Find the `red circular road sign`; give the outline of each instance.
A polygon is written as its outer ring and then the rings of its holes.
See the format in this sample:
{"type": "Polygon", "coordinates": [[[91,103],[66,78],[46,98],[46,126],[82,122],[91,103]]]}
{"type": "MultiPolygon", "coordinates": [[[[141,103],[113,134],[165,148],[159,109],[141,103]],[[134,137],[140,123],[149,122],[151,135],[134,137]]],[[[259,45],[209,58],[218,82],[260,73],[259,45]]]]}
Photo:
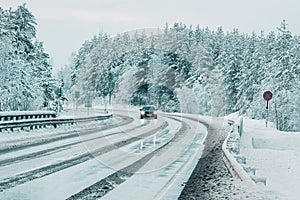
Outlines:
{"type": "Polygon", "coordinates": [[[263,94],[263,96],[264,100],[269,101],[272,99],[273,93],[270,91],[265,91],[263,94]]]}

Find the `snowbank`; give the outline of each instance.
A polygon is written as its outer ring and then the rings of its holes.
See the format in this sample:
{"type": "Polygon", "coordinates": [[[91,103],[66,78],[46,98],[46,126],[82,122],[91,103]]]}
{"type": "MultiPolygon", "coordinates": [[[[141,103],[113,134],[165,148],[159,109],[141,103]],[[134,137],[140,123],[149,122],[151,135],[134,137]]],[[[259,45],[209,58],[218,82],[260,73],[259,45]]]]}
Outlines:
{"type": "MultiPolygon", "coordinates": [[[[243,123],[243,131],[239,139],[235,141],[236,144],[232,146],[238,146],[238,150],[234,152],[231,152],[231,156],[235,157],[235,161],[232,161],[233,165],[238,169],[244,169],[243,175],[246,170],[249,176],[256,182],[258,183],[258,187],[264,190],[273,191],[275,195],[278,199],[285,199],[294,200],[299,199],[300,193],[299,187],[300,183],[300,132],[283,132],[276,130],[272,124],[267,128],[264,120],[256,120],[244,118],[243,123]],[[240,166],[236,166],[237,162],[240,166]]],[[[232,115],[227,118],[233,121],[238,119],[236,115],[232,115]]]]}

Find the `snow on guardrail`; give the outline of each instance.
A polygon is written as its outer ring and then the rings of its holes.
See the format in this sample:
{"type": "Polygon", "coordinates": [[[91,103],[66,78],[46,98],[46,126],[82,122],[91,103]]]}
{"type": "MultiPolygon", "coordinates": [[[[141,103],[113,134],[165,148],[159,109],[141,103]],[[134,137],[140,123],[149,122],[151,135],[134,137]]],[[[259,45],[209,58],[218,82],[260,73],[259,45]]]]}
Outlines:
{"type": "Polygon", "coordinates": [[[69,118],[44,118],[26,119],[14,121],[1,121],[0,124],[0,132],[3,130],[9,130],[13,131],[15,128],[19,128],[24,129],[25,127],[29,127],[31,131],[35,128],[40,128],[48,126],[52,126],[55,128],[59,125],[66,124],[70,124],[72,125],[79,122],[84,122],[98,120],[102,120],[110,118],[114,115],[110,114],[104,114],[102,115],[95,116],[89,117],[69,118]]]}
{"type": "Polygon", "coordinates": [[[47,118],[56,118],[56,112],[52,111],[40,110],[42,111],[14,111],[4,112],[0,112],[0,121],[14,121],[26,119],[30,119],[47,118]]]}
{"type": "Polygon", "coordinates": [[[41,110],[37,111],[16,111],[2,112],[4,111],[0,112],[0,116],[12,116],[27,115],[36,115],[51,114],[56,114],[56,112],[54,111],[44,110],[41,110]]]}
{"type": "MultiPolygon", "coordinates": [[[[243,166],[239,163],[241,163],[245,164],[245,160],[241,157],[239,158],[240,157],[235,158],[233,155],[228,149],[229,140],[233,136],[232,133],[234,133],[236,137],[240,136],[242,135],[243,127],[243,118],[241,117],[236,120],[231,118],[227,119],[228,124],[232,127],[229,133],[222,146],[223,156],[223,160],[227,168],[232,175],[233,176],[238,178],[243,182],[249,187],[255,187],[256,185],[255,183],[250,176],[245,170],[243,166]],[[237,158],[239,161],[238,163],[237,158]]],[[[239,148],[238,143],[233,143],[231,147],[229,147],[230,148],[238,153],[239,153],[239,148]]]]}

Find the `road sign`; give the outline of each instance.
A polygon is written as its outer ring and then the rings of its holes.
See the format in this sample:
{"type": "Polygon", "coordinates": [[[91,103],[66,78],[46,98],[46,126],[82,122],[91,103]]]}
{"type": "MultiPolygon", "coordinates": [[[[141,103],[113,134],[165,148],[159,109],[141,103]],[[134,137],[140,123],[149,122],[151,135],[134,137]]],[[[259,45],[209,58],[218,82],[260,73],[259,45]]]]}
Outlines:
{"type": "Polygon", "coordinates": [[[269,102],[272,98],[273,97],[273,93],[270,91],[267,91],[263,92],[263,98],[266,102],[266,106],[265,108],[267,113],[266,118],[266,126],[267,128],[268,120],[268,116],[269,106],[269,102]]]}
{"type": "Polygon", "coordinates": [[[78,99],[79,99],[80,95],[80,92],[79,91],[75,91],[75,98],[78,99]]]}
{"type": "Polygon", "coordinates": [[[92,107],[92,98],[90,94],[87,94],[85,97],[85,107],[92,107]]]}
{"type": "Polygon", "coordinates": [[[274,94],[270,91],[265,91],[263,94],[263,96],[264,100],[269,101],[272,99],[273,95],[274,94]]]}

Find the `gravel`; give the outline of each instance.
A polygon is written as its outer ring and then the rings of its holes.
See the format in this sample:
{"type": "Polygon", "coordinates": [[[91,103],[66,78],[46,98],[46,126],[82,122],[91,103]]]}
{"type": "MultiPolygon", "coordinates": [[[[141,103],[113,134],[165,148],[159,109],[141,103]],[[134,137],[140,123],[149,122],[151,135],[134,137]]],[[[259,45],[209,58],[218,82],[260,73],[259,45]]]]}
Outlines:
{"type": "Polygon", "coordinates": [[[229,132],[229,126],[223,125],[223,120],[218,119],[211,122],[208,126],[208,132],[203,153],[199,161],[187,183],[184,184],[184,188],[181,193],[178,199],[181,200],[189,200],[198,199],[204,200],[227,199],[233,200],[234,199],[238,200],[245,199],[257,200],[264,199],[274,199],[274,197],[269,197],[271,193],[270,191],[263,191],[258,188],[251,189],[244,186],[240,181],[235,178],[231,176],[224,163],[222,157],[222,145],[226,137],[229,132]]]}

